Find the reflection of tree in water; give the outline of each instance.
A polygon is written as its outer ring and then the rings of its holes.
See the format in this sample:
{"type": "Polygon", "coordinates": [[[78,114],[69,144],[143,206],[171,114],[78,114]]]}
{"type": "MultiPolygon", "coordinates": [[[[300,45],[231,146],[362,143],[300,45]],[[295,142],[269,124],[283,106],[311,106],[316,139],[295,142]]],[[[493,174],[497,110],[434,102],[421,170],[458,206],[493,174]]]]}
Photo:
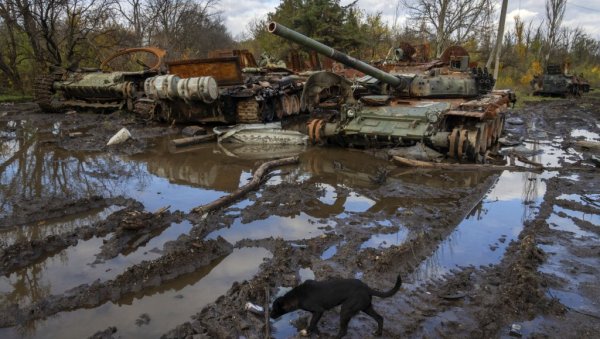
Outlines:
{"type": "MultiPolygon", "coordinates": [[[[539,195],[538,188],[538,174],[533,172],[524,172],[522,176],[523,180],[522,200],[523,206],[523,212],[521,220],[523,222],[528,219],[532,219],[535,212],[535,208],[530,208],[531,204],[535,203],[537,200],[539,195]]],[[[539,148],[539,143],[536,139],[532,145],[533,150],[535,155],[539,148]]],[[[541,163],[542,159],[540,154],[533,156],[532,161],[539,163],[541,163]]]]}
{"type": "Polygon", "coordinates": [[[116,156],[109,156],[80,153],[72,154],[40,141],[40,136],[34,133],[29,133],[24,130],[17,130],[17,137],[12,146],[2,148],[2,156],[7,159],[1,166],[0,184],[2,188],[0,195],[0,207],[4,214],[12,211],[14,203],[21,200],[66,199],[73,200],[97,195],[105,197],[119,195],[127,190],[126,185],[127,181],[134,177],[143,186],[148,176],[140,164],[123,162],[116,156]]]}
{"type": "MultiPolygon", "coordinates": [[[[14,208],[16,203],[31,200],[44,206],[47,202],[52,205],[53,201],[65,200],[66,203],[77,199],[95,196],[113,197],[123,194],[129,189],[128,181],[135,180],[141,188],[146,184],[148,175],[145,171],[145,166],[135,163],[127,163],[114,156],[108,156],[89,154],[72,154],[43,141],[44,136],[24,128],[16,129],[16,140],[4,143],[0,151],[0,157],[3,161],[0,166],[0,218],[10,217],[18,211],[14,208]]],[[[0,301],[5,305],[16,303],[23,304],[46,297],[50,294],[51,286],[44,277],[48,260],[44,260],[12,273],[10,277],[1,278],[12,288],[10,292],[0,295],[0,301]]],[[[40,239],[51,233],[65,233],[80,225],[81,216],[72,220],[61,220],[44,226],[45,222],[41,222],[36,225],[18,226],[0,235],[8,241],[20,239],[40,239]]],[[[69,260],[68,251],[62,251],[53,257],[66,265],[69,260]]],[[[94,218],[87,218],[85,222],[92,223],[94,218]]],[[[34,329],[26,328],[27,332],[34,329]]]]}
{"type": "Polygon", "coordinates": [[[20,306],[40,300],[49,296],[51,292],[51,285],[48,281],[48,279],[43,279],[43,273],[46,269],[47,261],[42,261],[19,270],[13,273],[7,278],[3,278],[12,288],[11,292],[0,295],[0,303],[3,305],[19,304],[20,306]]]}
{"type": "Polygon", "coordinates": [[[29,227],[14,227],[4,230],[0,229],[0,247],[5,247],[23,241],[39,240],[51,235],[68,233],[73,231],[80,227],[90,225],[105,219],[110,214],[119,209],[119,207],[113,206],[105,208],[97,208],[83,213],[75,214],[62,218],[53,219],[51,222],[41,221],[36,224],[29,227]]]}

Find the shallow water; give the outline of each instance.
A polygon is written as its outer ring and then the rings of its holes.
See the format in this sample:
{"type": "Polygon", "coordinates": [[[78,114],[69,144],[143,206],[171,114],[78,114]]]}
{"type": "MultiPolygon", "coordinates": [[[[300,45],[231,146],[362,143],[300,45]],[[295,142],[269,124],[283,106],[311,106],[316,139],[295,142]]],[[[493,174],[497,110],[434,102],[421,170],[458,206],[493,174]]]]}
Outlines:
{"type": "Polygon", "coordinates": [[[523,227],[523,222],[533,216],[542,200],[546,187],[536,174],[508,172],[504,171],[494,186],[487,194],[484,199],[471,210],[464,219],[446,239],[442,241],[432,256],[425,260],[413,274],[415,282],[421,283],[430,279],[440,277],[454,269],[471,265],[476,266],[495,264],[500,261],[509,243],[517,238],[523,227]]]}
{"type": "Polygon", "coordinates": [[[174,327],[185,321],[190,320],[190,316],[201,310],[203,306],[213,301],[230,288],[233,282],[251,278],[257,271],[264,258],[271,257],[270,251],[259,248],[239,248],[222,260],[216,262],[209,266],[165,283],[158,287],[147,289],[140,293],[126,297],[116,303],[108,302],[96,308],[61,313],[46,320],[37,321],[27,327],[18,329],[0,329],[0,338],[17,338],[23,336],[34,338],[85,338],[112,325],[118,328],[118,334],[124,337],[153,338],[160,337],[166,330],[174,327]],[[136,321],[143,314],[147,314],[150,318],[149,324],[137,326],[136,321]]]}

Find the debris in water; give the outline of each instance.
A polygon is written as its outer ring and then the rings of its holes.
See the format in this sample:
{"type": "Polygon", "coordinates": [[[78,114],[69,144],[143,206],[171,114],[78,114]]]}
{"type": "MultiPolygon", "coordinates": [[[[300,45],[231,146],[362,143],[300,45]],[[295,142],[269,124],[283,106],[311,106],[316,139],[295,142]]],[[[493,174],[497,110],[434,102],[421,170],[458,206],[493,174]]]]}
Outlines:
{"type": "Polygon", "coordinates": [[[438,152],[422,143],[418,142],[416,145],[408,147],[402,147],[389,150],[388,153],[389,156],[399,156],[403,157],[417,160],[430,161],[434,161],[442,159],[444,155],[438,152]]]}
{"type": "Polygon", "coordinates": [[[512,139],[505,137],[499,138],[499,143],[504,146],[515,146],[521,144],[521,142],[520,140],[512,139]]]}
{"type": "Polygon", "coordinates": [[[513,125],[523,125],[524,123],[524,121],[520,118],[516,117],[506,118],[506,123],[513,125]]]}
{"type": "Polygon", "coordinates": [[[264,312],[264,308],[258,305],[256,305],[250,302],[247,302],[245,305],[244,309],[247,311],[260,315],[263,315],[265,311],[264,312]]]}
{"type": "Polygon", "coordinates": [[[107,144],[107,146],[118,144],[122,143],[131,138],[131,134],[127,128],[123,128],[117,132],[114,136],[110,138],[107,144]]]}
{"type": "Polygon", "coordinates": [[[182,134],[185,136],[191,137],[192,136],[205,135],[207,132],[205,128],[198,126],[188,126],[184,128],[183,127],[182,134]]]}
{"type": "Polygon", "coordinates": [[[516,337],[520,337],[522,336],[521,331],[521,325],[519,324],[512,324],[511,327],[509,334],[510,335],[516,337]]]}
{"type": "Polygon", "coordinates": [[[526,156],[531,156],[541,154],[545,151],[541,149],[536,150],[528,148],[524,146],[516,146],[518,147],[503,149],[499,152],[504,155],[512,153],[515,153],[519,155],[526,156]]]}
{"type": "Polygon", "coordinates": [[[137,326],[141,326],[149,324],[149,323],[151,319],[147,313],[144,313],[139,316],[139,317],[135,322],[137,326]]]}
{"type": "Polygon", "coordinates": [[[282,129],[281,124],[279,123],[269,123],[267,124],[250,124],[236,125],[228,128],[222,129],[216,127],[213,129],[214,133],[218,135],[218,142],[225,142],[242,143],[253,144],[272,144],[295,145],[303,145],[308,143],[308,136],[296,131],[282,129]]]}

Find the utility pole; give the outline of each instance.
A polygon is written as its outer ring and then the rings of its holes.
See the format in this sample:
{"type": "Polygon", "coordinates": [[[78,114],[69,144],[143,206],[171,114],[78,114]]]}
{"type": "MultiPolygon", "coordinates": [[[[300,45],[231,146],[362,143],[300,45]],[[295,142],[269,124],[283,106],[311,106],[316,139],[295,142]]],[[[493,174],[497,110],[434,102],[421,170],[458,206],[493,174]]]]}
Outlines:
{"type": "Polygon", "coordinates": [[[501,9],[500,20],[499,24],[495,50],[496,54],[495,60],[494,71],[493,76],[496,81],[498,77],[499,62],[504,31],[505,21],[506,17],[507,5],[508,0],[503,0],[501,9]]]}

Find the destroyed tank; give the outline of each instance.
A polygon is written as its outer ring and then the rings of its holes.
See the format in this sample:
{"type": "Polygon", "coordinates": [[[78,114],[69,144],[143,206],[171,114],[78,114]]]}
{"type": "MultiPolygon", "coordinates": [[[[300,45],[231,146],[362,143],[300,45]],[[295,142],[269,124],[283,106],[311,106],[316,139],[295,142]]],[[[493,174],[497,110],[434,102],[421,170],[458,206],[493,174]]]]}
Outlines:
{"type": "Polygon", "coordinates": [[[553,64],[548,64],[544,73],[544,74],[534,76],[534,78],[530,84],[533,91],[533,95],[540,96],[559,96],[563,97],[572,96],[579,96],[583,93],[590,92],[590,86],[586,79],[581,75],[579,76],[566,74],[559,65],[553,64]]]}
{"type": "Polygon", "coordinates": [[[164,62],[166,51],[156,48],[148,47],[127,49],[118,52],[104,61],[99,69],[57,68],[51,73],[37,79],[34,88],[34,97],[39,106],[46,112],[57,112],[65,109],[107,111],[121,109],[135,113],[143,118],[171,122],[219,122],[232,124],[242,122],[264,122],[300,112],[299,96],[303,82],[289,70],[267,70],[257,67],[251,53],[240,53],[229,55],[219,53],[217,57],[204,59],[164,62]],[[149,66],[138,60],[135,61],[142,65],[144,69],[137,71],[107,71],[107,67],[115,58],[140,52],[149,53],[155,57],[155,63],[149,66]]]}
{"type": "Polygon", "coordinates": [[[272,21],[268,26],[268,31],[312,50],[365,74],[352,82],[345,78],[330,72],[315,73],[306,81],[301,100],[301,107],[315,114],[330,113],[327,118],[313,119],[308,122],[308,135],[314,143],[333,142],[347,146],[375,147],[380,146],[410,146],[421,142],[454,158],[482,161],[486,152],[496,144],[504,125],[503,109],[516,101],[514,93],[509,90],[492,90],[495,81],[488,72],[479,68],[469,68],[468,55],[449,55],[447,68],[433,67],[418,73],[389,73],[340,52],[277,23],[272,21]]]}

